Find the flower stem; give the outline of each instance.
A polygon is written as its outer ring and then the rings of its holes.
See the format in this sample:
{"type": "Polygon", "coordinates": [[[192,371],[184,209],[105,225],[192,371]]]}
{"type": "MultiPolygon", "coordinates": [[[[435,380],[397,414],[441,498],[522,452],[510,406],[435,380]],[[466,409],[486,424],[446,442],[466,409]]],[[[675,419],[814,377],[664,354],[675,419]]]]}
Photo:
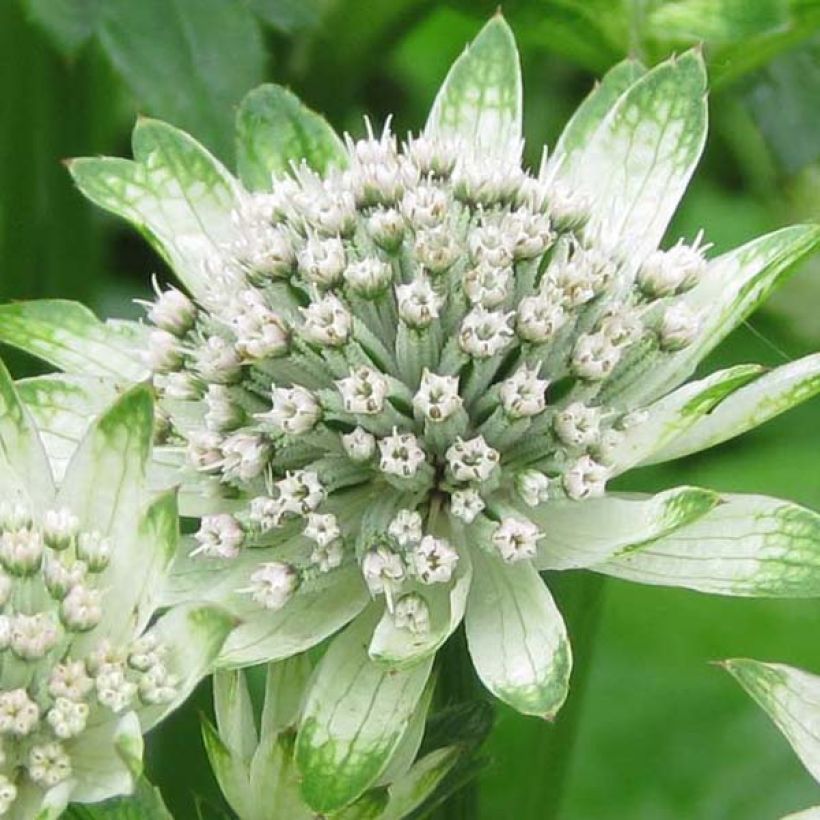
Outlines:
{"type": "MultiPolygon", "coordinates": [[[[439,654],[438,679],[436,696],[440,708],[452,706],[487,697],[487,693],[476,676],[468,652],[465,632],[463,626],[450,639],[439,654]]],[[[435,813],[435,820],[475,820],[479,815],[479,787],[477,779],[473,779],[463,786],[449,798],[435,813]]]]}
{"type": "Polygon", "coordinates": [[[531,750],[530,766],[539,775],[529,779],[529,793],[525,817],[541,820],[553,820],[558,817],[565,789],[581,714],[581,709],[589,674],[602,606],[604,586],[604,577],[591,572],[545,574],[545,579],[564,617],[573,647],[574,664],[569,696],[554,723],[545,725],[537,742],[531,750]]]}

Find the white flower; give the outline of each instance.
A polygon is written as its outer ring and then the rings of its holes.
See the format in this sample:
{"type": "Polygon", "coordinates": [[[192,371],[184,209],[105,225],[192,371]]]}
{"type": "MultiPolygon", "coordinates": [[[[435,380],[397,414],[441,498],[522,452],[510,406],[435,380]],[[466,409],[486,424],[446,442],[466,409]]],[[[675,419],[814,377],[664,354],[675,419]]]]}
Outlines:
{"type": "Polygon", "coordinates": [[[342,435],[341,438],[344,449],[350,459],[355,462],[364,462],[370,460],[375,452],[376,446],[376,440],[374,436],[360,427],[356,427],[351,433],[342,435]]]}
{"type": "Polygon", "coordinates": [[[536,416],[546,408],[545,392],[550,382],[538,378],[538,367],[530,369],[525,365],[518,370],[514,375],[501,383],[499,393],[502,405],[507,413],[513,418],[536,416]]]}
{"type": "Polygon", "coordinates": [[[209,557],[230,559],[236,557],[245,539],[245,533],[242,527],[235,517],[226,513],[203,516],[199,529],[195,535],[195,539],[200,545],[192,554],[199,554],[209,557]]]}
{"type": "Polygon", "coordinates": [[[397,307],[400,318],[409,326],[415,328],[423,328],[429,326],[432,321],[438,318],[443,299],[434,289],[428,279],[421,277],[408,284],[395,286],[397,307]]]}
{"type": "Polygon", "coordinates": [[[345,344],[350,336],[352,329],[352,318],[350,312],[336,296],[328,294],[312,303],[301,311],[304,319],[302,331],[307,339],[318,344],[334,347],[345,344]]]}
{"type": "Polygon", "coordinates": [[[427,419],[433,422],[441,422],[449,418],[462,407],[463,401],[458,391],[458,384],[459,380],[457,376],[440,376],[425,369],[422,375],[421,383],[418,390],[413,399],[413,405],[416,410],[427,419]]]}
{"type": "Polygon", "coordinates": [[[446,539],[427,534],[423,537],[412,553],[413,567],[416,574],[424,584],[444,583],[450,580],[458,560],[458,553],[446,539]]]}
{"type": "Polygon", "coordinates": [[[298,587],[299,579],[297,572],[288,564],[281,562],[270,562],[261,565],[250,577],[250,586],[244,591],[250,594],[254,601],[264,608],[275,611],[281,609],[291,598],[298,587]]]}
{"type": "Polygon", "coordinates": [[[393,616],[394,622],[397,628],[406,630],[415,635],[426,635],[430,630],[430,616],[429,607],[423,597],[416,593],[409,593],[402,596],[396,601],[393,616]]]}
{"type": "Polygon", "coordinates": [[[365,581],[372,595],[386,594],[389,598],[394,588],[405,578],[406,572],[401,557],[384,546],[378,546],[366,552],[362,561],[362,573],[365,581]]]}
{"type": "Polygon", "coordinates": [[[486,481],[498,466],[499,458],[499,453],[487,444],[482,435],[480,435],[466,441],[460,438],[446,451],[445,456],[450,470],[455,480],[463,482],[472,481],[480,482],[486,481]]]}
{"type": "Polygon", "coordinates": [[[376,370],[370,367],[362,366],[353,370],[349,376],[336,382],[337,387],[342,396],[345,409],[350,413],[370,415],[381,413],[387,396],[388,384],[384,376],[376,370]]]}
{"type": "Polygon", "coordinates": [[[516,490],[523,500],[528,506],[535,507],[545,502],[549,499],[549,492],[550,484],[549,479],[545,474],[531,469],[523,471],[516,476],[515,482],[516,490]]]}
{"type": "Polygon", "coordinates": [[[480,512],[487,506],[479,493],[475,488],[456,489],[451,495],[451,511],[454,516],[468,524],[472,523],[480,512]]]}
{"type": "Polygon", "coordinates": [[[271,391],[272,409],[264,414],[259,414],[258,418],[268,421],[273,427],[286,434],[298,436],[304,434],[315,427],[322,415],[321,407],[312,392],[298,385],[290,388],[273,387],[271,391]]]}
{"type": "Polygon", "coordinates": [[[521,560],[531,559],[535,557],[537,550],[537,543],[543,536],[536,525],[527,520],[513,517],[508,517],[503,519],[493,535],[493,543],[504,561],[511,563],[521,560]]]}
{"type": "Polygon", "coordinates": [[[369,257],[356,262],[352,263],[344,270],[344,280],[352,293],[367,298],[373,298],[384,292],[391,283],[392,279],[392,270],[389,264],[377,258],[369,257]]]}
{"type": "Polygon", "coordinates": [[[378,441],[380,456],[379,468],[385,473],[401,477],[411,477],[415,475],[419,468],[426,461],[426,454],[423,448],[419,445],[417,437],[411,433],[400,433],[394,428],[392,434],[378,441]]]}
{"type": "Polygon", "coordinates": [[[480,305],[472,309],[463,319],[459,333],[459,340],[462,350],[466,353],[478,359],[486,358],[496,355],[509,346],[514,337],[514,332],[510,324],[512,313],[506,313],[499,311],[490,311],[480,305]]]}
{"type": "Polygon", "coordinates": [[[564,475],[564,486],[568,495],[572,498],[578,500],[603,495],[609,474],[607,469],[586,454],[574,462],[564,475]]]}
{"type": "Polygon", "coordinates": [[[694,339],[700,327],[699,319],[691,310],[684,305],[673,305],[663,312],[659,328],[660,343],[663,348],[670,350],[679,350],[689,345],[694,339]]]}
{"type": "Polygon", "coordinates": [[[196,309],[192,301],[184,294],[176,288],[170,288],[164,291],[160,291],[155,281],[155,287],[158,299],[149,305],[148,319],[159,328],[180,337],[192,328],[196,315],[196,309]]]}
{"type": "Polygon", "coordinates": [[[312,513],[308,513],[307,518],[307,523],[303,532],[306,537],[314,541],[321,547],[327,547],[341,537],[341,531],[336,516],[331,513],[326,514],[312,513]]]}
{"type": "Polygon", "coordinates": [[[554,429],[560,441],[569,446],[576,447],[589,447],[598,441],[600,434],[600,410],[589,407],[580,402],[573,402],[556,413],[553,422],[554,429]]]}
{"type": "Polygon", "coordinates": [[[327,288],[335,284],[340,280],[346,264],[346,257],[344,247],[339,237],[332,237],[324,239],[312,237],[298,254],[298,268],[306,280],[321,287],[327,288]]]}
{"type": "Polygon", "coordinates": [[[423,523],[421,515],[416,510],[404,509],[400,509],[389,525],[387,531],[389,535],[395,539],[400,546],[405,547],[416,544],[422,539],[423,533],[423,523]]]}

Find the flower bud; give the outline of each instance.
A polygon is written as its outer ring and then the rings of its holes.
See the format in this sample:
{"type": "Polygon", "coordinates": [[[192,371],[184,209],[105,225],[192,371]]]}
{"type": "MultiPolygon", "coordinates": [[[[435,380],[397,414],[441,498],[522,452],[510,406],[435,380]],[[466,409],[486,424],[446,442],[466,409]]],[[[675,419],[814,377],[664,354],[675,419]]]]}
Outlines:
{"type": "Polygon", "coordinates": [[[467,524],[471,524],[486,505],[479,492],[473,488],[466,488],[453,491],[450,500],[450,507],[452,514],[467,524]]]}
{"type": "Polygon", "coordinates": [[[79,531],[79,520],[67,507],[56,510],[47,510],[43,517],[43,538],[46,545],[52,549],[58,551],[64,550],[71,546],[79,531]]]}
{"type": "Polygon", "coordinates": [[[397,210],[391,209],[380,209],[373,212],[367,221],[367,229],[376,245],[386,251],[393,252],[400,247],[405,233],[405,223],[403,218],[397,210]]]}
{"type": "Polygon", "coordinates": [[[416,575],[424,584],[445,583],[450,581],[458,560],[458,553],[446,539],[426,534],[412,552],[413,569],[416,575]]]}
{"type": "Polygon", "coordinates": [[[379,468],[385,473],[406,478],[414,476],[426,459],[425,451],[419,446],[417,437],[411,433],[399,433],[395,427],[392,434],[378,441],[380,456],[379,468]]]}
{"type": "Polygon", "coordinates": [[[346,265],[345,251],[341,241],[338,237],[334,237],[323,239],[312,237],[298,254],[298,262],[299,270],[306,280],[322,288],[329,288],[339,282],[346,265]]]}
{"type": "Polygon", "coordinates": [[[357,262],[351,263],[344,272],[344,280],[351,293],[366,298],[373,298],[385,292],[391,283],[393,274],[390,264],[373,257],[369,257],[357,262]]]}
{"type": "Polygon", "coordinates": [[[176,288],[170,288],[164,291],[158,291],[156,299],[149,309],[148,316],[149,320],[160,329],[176,336],[182,336],[192,328],[196,317],[196,309],[192,301],[184,294],[176,288]]]}
{"type": "Polygon", "coordinates": [[[351,460],[358,463],[362,463],[370,460],[375,452],[376,446],[376,441],[374,436],[360,427],[356,427],[352,432],[341,436],[342,444],[346,453],[351,460]]]}
{"type": "Polygon", "coordinates": [[[511,517],[504,517],[495,531],[492,539],[495,546],[503,560],[509,563],[535,558],[537,550],[537,543],[543,536],[538,527],[529,520],[511,517]]]}
{"type": "Polygon", "coordinates": [[[198,531],[194,536],[199,545],[191,554],[196,555],[202,555],[211,558],[231,559],[237,557],[245,539],[245,533],[242,527],[235,517],[226,513],[207,515],[202,517],[198,531]]]}
{"type": "Polygon", "coordinates": [[[388,534],[402,547],[407,547],[418,543],[422,538],[423,533],[422,524],[422,517],[416,510],[404,509],[400,509],[391,522],[388,527],[388,534]]]}
{"type": "Polygon", "coordinates": [[[427,635],[430,630],[430,616],[429,607],[423,597],[417,593],[409,593],[400,597],[396,602],[393,614],[393,619],[396,627],[407,631],[414,635],[427,635]]]}
{"type": "Polygon", "coordinates": [[[529,506],[534,507],[547,501],[549,497],[549,489],[550,483],[548,477],[540,471],[532,469],[520,471],[516,476],[515,481],[516,491],[525,503],[529,506]]]}
{"type": "Polygon", "coordinates": [[[346,412],[356,414],[371,415],[381,413],[384,407],[388,389],[388,383],[384,376],[373,368],[362,366],[353,369],[349,377],[336,381],[336,385],[341,394],[346,412]]]}
{"type": "Polygon", "coordinates": [[[673,351],[682,349],[688,346],[696,337],[700,328],[700,322],[698,318],[685,304],[679,303],[668,307],[663,314],[658,330],[661,347],[665,350],[673,351]]]}
{"type": "Polygon", "coordinates": [[[499,452],[489,446],[481,435],[465,441],[460,437],[447,449],[445,456],[449,469],[454,479],[461,482],[481,482],[486,481],[498,466],[500,458],[499,452]]]}
{"type": "Polygon", "coordinates": [[[462,407],[463,402],[458,390],[458,384],[459,380],[457,376],[442,376],[432,373],[425,367],[419,388],[413,399],[414,409],[428,420],[435,423],[447,420],[462,407]]]}
{"type": "Polygon", "coordinates": [[[111,554],[111,545],[109,539],[103,536],[97,531],[79,533],[77,541],[77,557],[86,564],[89,571],[93,573],[101,572],[109,565],[111,554]]]}
{"type": "Polygon", "coordinates": [[[250,577],[251,586],[245,591],[249,592],[254,601],[264,608],[275,611],[281,609],[292,597],[298,586],[299,578],[295,569],[288,564],[281,562],[269,562],[261,565],[250,577]]]}
{"type": "Polygon", "coordinates": [[[273,387],[271,392],[272,406],[271,410],[256,417],[269,422],[273,427],[285,434],[298,436],[308,432],[313,429],[320,419],[322,415],[321,407],[312,392],[301,386],[297,385],[291,388],[285,388],[273,387]]]}

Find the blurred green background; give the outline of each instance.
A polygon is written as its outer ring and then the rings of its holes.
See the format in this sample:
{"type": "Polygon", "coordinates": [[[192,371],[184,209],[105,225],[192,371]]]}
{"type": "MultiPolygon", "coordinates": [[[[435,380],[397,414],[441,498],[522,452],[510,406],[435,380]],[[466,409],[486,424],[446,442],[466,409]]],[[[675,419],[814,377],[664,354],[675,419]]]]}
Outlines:
{"type": "MultiPolygon", "coordinates": [[[[380,123],[392,112],[397,133],[420,127],[446,68],[497,5],[475,1],[435,3],[424,0],[3,0],[0,4],[0,299],[62,296],[84,300],[106,315],[137,315],[132,299],[147,292],[150,273],[164,274],[161,263],[133,232],[90,207],[73,189],[60,160],[74,155],[128,154],[128,133],[137,113],[156,115],[188,129],[231,165],[233,111],[246,90],[265,80],[288,85],[340,129],[361,133],[364,112],[380,123]]],[[[442,817],[586,820],[590,818],[737,818],[767,820],[820,801],[820,792],[760,711],[711,660],[740,655],[795,663],[820,672],[820,606],[814,601],[782,602],[729,600],[567,574],[551,581],[568,615],[579,661],[570,702],[554,726],[501,711],[486,750],[492,760],[478,781],[479,805],[453,800],[442,817]]],[[[718,251],[791,221],[820,219],[820,0],[522,0],[502,5],[522,50],[528,160],[534,163],[600,73],[629,53],[651,63],[702,41],[712,77],[711,132],[703,162],[668,238],[691,237],[702,226],[718,251]]],[[[631,489],[686,483],[785,496],[820,509],[820,402],[815,400],[758,431],[710,453],[630,477],[631,489]]],[[[724,344],[713,363],[755,360],[774,365],[817,348],[820,341],[820,259],[806,265],[763,310],[724,344]]],[[[219,815],[219,800],[198,741],[198,711],[209,707],[207,690],[149,739],[149,772],[178,818],[219,815]]],[[[31,371],[35,363],[8,354],[18,376],[31,371]]]]}

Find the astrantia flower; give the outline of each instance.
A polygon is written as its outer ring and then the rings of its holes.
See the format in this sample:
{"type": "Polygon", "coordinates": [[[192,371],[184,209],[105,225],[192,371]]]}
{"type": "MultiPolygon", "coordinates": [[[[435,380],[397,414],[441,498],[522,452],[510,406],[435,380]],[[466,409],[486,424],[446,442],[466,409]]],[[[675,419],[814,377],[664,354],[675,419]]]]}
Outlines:
{"type": "MultiPolygon", "coordinates": [[[[521,83],[515,40],[497,16],[451,68],[422,133],[400,140],[388,129],[344,142],[290,94],[269,85],[251,93],[238,113],[239,180],[187,135],[161,123],[142,119],[134,131],[134,161],[83,158],[70,166],[79,188],[98,204],[131,220],[152,240],[191,294],[163,293],[147,316],[156,329],[98,323],[79,308],[39,303],[3,309],[0,336],[76,373],[112,380],[137,378],[150,367],[160,399],[162,437],[155,478],[182,484],[183,512],[203,517],[199,531],[177,562],[173,601],[202,595],[230,606],[244,621],[227,643],[221,662],[236,665],[289,656],[321,641],[358,616],[375,622],[368,657],[409,681],[399,701],[358,698],[343,732],[333,720],[335,702],[323,702],[300,733],[300,762],[309,791],[335,781],[334,760],[367,760],[373,779],[402,734],[389,721],[414,706],[437,649],[463,620],[476,672],[493,693],[522,712],[550,717],[566,696],[572,657],[564,624],[538,571],[585,567],[634,580],[736,595],[812,595],[820,592],[819,517],[786,502],[680,487],[650,497],[609,493],[609,482],[633,467],[686,455],[745,431],[818,390],[820,359],[811,356],[769,373],[754,365],[733,367],[685,384],[699,362],[820,239],[817,226],[789,227],[710,260],[702,237],[658,248],[702,150],[706,132],[705,73],[700,54],[691,51],[648,71],[631,59],[613,68],[582,105],[536,174],[521,167],[521,83]],[[380,730],[354,731],[354,725],[378,701],[380,730]]],[[[53,379],[31,399],[58,428],[77,423],[58,407],[95,404],[86,384],[53,379]]],[[[322,665],[315,684],[354,693],[359,664],[322,665]]],[[[359,779],[338,805],[356,797],[359,779]]]]}
{"type": "Polygon", "coordinates": [[[211,605],[188,604],[173,608],[153,624],[169,565],[178,546],[176,493],[167,492],[153,498],[144,491],[144,470],[149,454],[153,415],[151,395],[144,386],[134,388],[103,413],[79,445],[58,487],[55,483],[39,433],[19,399],[4,367],[0,364],[0,453],[0,654],[0,814],[16,818],[57,817],[69,801],[92,802],[131,792],[142,768],[143,735],[186,697],[218,652],[233,622],[228,613],[211,605]]]}

